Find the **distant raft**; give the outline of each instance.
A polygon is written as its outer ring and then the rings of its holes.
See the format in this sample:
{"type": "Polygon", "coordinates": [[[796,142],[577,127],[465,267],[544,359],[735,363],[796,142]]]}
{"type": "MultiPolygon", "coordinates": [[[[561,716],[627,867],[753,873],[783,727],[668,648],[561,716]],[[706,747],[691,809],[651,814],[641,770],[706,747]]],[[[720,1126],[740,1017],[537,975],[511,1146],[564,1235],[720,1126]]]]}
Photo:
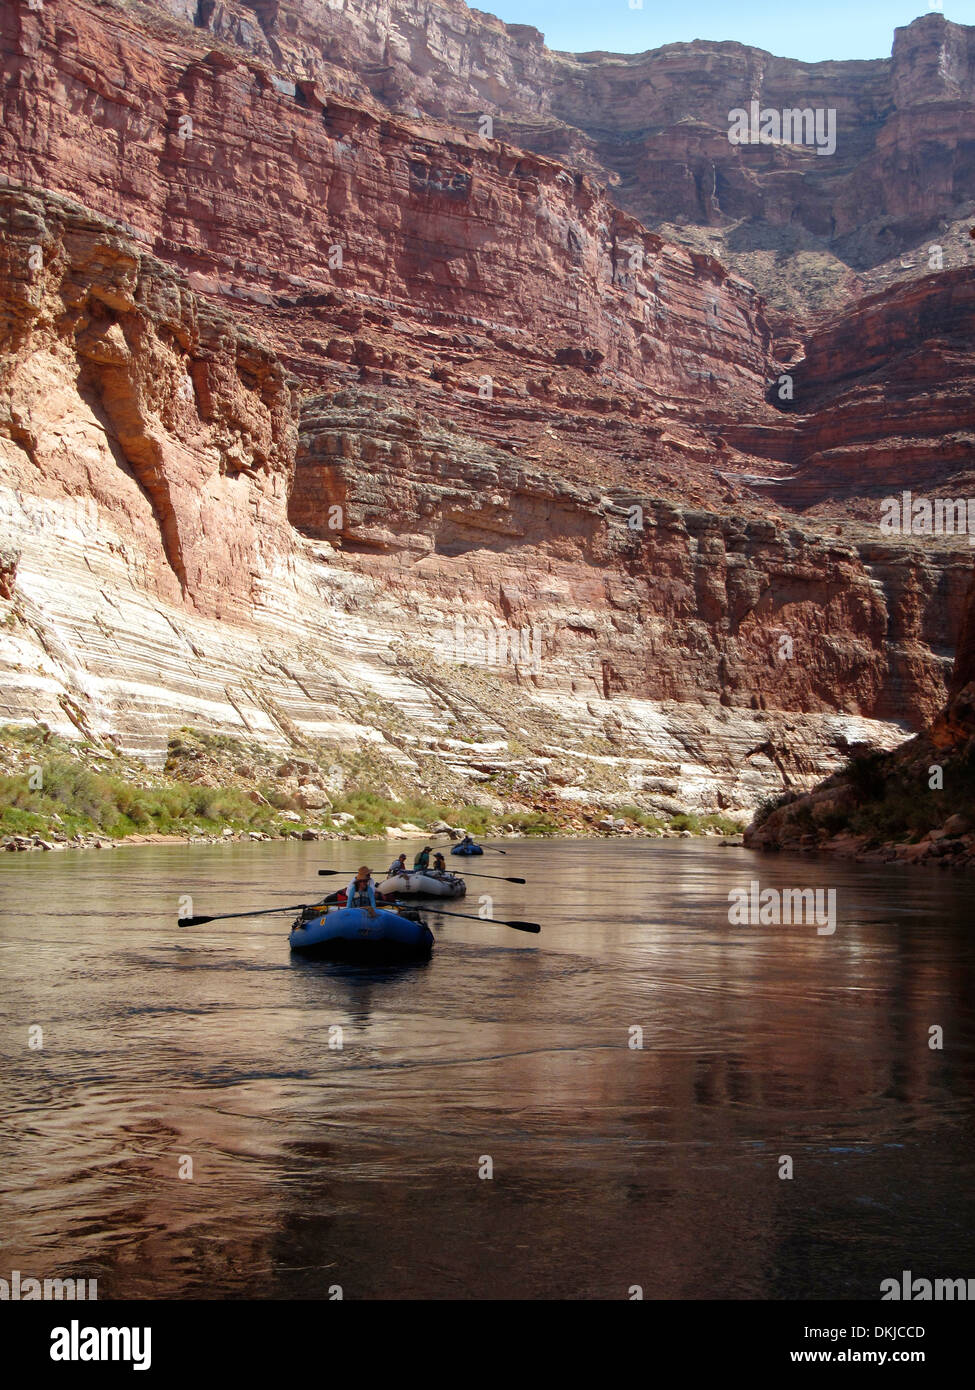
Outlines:
{"type": "Polygon", "coordinates": [[[399,874],[388,878],[378,885],[376,891],[378,895],[391,896],[399,896],[405,894],[434,897],[459,898],[466,894],[466,885],[463,879],[453,874],[433,871],[399,874]]]}
{"type": "Polygon", "coordinates": [[[379,909],[372,918],[361,908],[337,908],[332,910],[307,909],[295,923],[289,937],[289,944],[293,952],[310,957],[372,961],[420,958],[430,955],[434,942],[433,934],[415,912],[403,915],[379,909]]]}
{"type": "Polygon", "coordinates": [[[484,851],[482,847],[476,844],[472,844],[466,845],[461,843],[451,847],[450,853],[454,855],[468,856],[477,855],[482,855],[484,851]]]}

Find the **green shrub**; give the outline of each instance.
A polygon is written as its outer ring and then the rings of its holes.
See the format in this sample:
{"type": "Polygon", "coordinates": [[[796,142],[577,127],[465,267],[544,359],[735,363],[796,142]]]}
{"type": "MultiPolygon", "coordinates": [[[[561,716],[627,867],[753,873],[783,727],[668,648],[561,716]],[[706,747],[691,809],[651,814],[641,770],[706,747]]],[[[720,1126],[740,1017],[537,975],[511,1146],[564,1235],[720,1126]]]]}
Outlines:
{"type": "Polygon", "coordinates": [[[704,817],[701,821],[702,828],[712,828],[718,830],[724,835],[734,835],[741,834],[744,829],[743,824],[737,820],[719,813],[713,813],[704,817]]]}
{"type": "Polygon", "coordinates": [[[832,810],[819,817],[818,823],[822,829],[832,836],[849,827],[850,823],[850,816],[846,811],[838,810],[832,810]]]}
{"type": "Polygon", "coordinates": [[[886,765],[888,760],[887,755],[876,750],[868,753],[854,756],[849,759],[842,773],[843,780],[851,787],[858,801],[876,801],[883,797],[887,781],[886,765]]]}
{"type": "Polygon", "coordinates": [[[37,761],[41,771],[41,788],[31,788],[28,774],[0,776],[0,833],[42,832],[56,826],[66,834],[101,833],[117,838],[136,833],[185,833],[198,824],[201,829],[215,831],[228,824],[237,828],[274,828],[273,809],[253,803],[247,793],[235,787],[215,787],[181,784],[142,787],[112,771],[94,771],[64,755],[57,753],[37,761]]]}
{"type": "Polygon", "coordinates": [[[791,798],[791,793],[782,793],[767,796],[761,800],[754,814],[752,823],[756,826],[762,825],[771,815],[775,811],[788,802],[791,798]]]}
{"type": "Polygon", "coordinates": [[[633,805],[626,804],[619,807],[615,814],[646,829],[662,829],[666,823],[663,818],[644,811],[640,808],[633,805]]]}

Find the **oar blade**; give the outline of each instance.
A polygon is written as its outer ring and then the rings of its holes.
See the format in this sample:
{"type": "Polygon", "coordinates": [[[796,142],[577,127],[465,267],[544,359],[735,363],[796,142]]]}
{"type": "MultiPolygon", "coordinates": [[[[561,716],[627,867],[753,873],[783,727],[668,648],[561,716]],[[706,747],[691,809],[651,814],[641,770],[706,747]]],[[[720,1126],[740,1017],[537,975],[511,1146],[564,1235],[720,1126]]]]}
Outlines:
{"type": "MultiPolygon", "coordinates": [[[[506,920],[476,917],[470,914],[463,914],[452,912],[434,905],[428,905],[425,910],[432,913],[437,913],[442,916],[477,922],[482,922],[504,926],[534,934],[540,933],[541,927],[539,923],[528,922],[517,919],[506,920]]],[[[404,907],[409,905],[396,901],[395,906],[404,907]]]]}
{"type": "Polygon", "coordinates": [[[204,924],[216,920],[211,916],[189,916],[191,917],[179,918],[177,924],[179,928],[204,924]]]}

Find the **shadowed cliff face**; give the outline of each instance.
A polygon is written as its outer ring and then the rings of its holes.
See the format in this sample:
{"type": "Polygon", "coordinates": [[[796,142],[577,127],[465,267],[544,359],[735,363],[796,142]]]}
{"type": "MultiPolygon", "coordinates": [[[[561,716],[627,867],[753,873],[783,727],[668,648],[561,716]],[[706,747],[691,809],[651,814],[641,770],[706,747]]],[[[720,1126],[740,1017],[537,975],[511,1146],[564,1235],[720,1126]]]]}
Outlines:
{"type": "MultiPolygon", "coordinates": [[[[936,482],[928,448],[949,427],[964,430],[966,399],[923,370],[942,319],[951,360],[967,370],[971,271],[948,271],[886,293],[775,354],[761,295],[710,256],[671,245],[643,227],[580,170],[414,114],[391,117],[366,81],[339,76],[341,54],[295,75],[295,50],[314,8],[201,9],[198,27],[170,23],[155,9],[63,1],[56,11],[3,10],[5,57],[0,484],[7,545],[0,554],[6,718],[41,718],[156,754],[177,723],[246,733],[285,749],[310,738],[372,742],[409,775],[432,776],[445,719],[473,731],[443,773],[469,792],[508,743],[528,750],[539,785],[571,800],[594,794],[667,810],[749,808],[765,792],[810,784],[865,738],[890,746],[941,708],[971,562],[966,541],[882,540],[869,512],[835,505],[883,475],[894,422],[907,485],[936,482]],[[794,409],[784,410],[773,388],[794,359],[794,409]],[[816,507],[808,520],[789,516],[787,504],[816,507]],[[895,326],[896,371],[882,344],[895,326]],[[474,635],[456,638],[458,608],[474,635]]],[[[490,69],[467,57],[455,25],[473,23],[522,54],[517,84],[554,69],[533,34],[443,7],[437,63],[474,82],[490,69]]]]}
{"type": "Polygon", "coordinates": [[[890,752],[859,750],[847,766],[805,795],[785,794],[767,815],[760,813],[745,832],[745,843],[759,849],[819,849],[849,857],[924,864],[940,867],[975,867],[975,575],[973,571],[966,596],[957,653],[946,705],[923,732],[890,752]]]}
{"type": "Polygon", "coordinates": [[[932,12],[895,31],[890,59],[810,64],[732,42],[700,40],[634,55],[552,53],[531,26],[509,25],[454,0],[433,5],[407,0],[352,0],[336,8],[320,0],[197,5],[195,0],[154,0],[155,7],[297,77],[312,76],[353,101],[368,95],[390,110],[431,117],[473,131],[490,114],[497,137],[578,167],[612,186],[615,201],[646,224],[711,250],[788,312],[841,303],[853,295],[927,270],[929,244],[939,244],[948,267],[968,263],[967,230],[975,186],[975,31],[932,12]],[[756,100],[762,109],[835,111],[836,152],[820,157],[811,145],[728,143],[729,113],[756,100]]]}
{"type": "Polygon", "coordinates": [[[965,612],[960,629],[956,658],[951,681],[950,694],[954,698],[967,686],[975,682],[975,573],[973,573],[971,585],[967,597],[965,612]]]}
{"type": "Polygon", "coordinates": [[[856,515],[876,525],[881,513],[881,499],[907,488],[931,496],[970,497],[975,487],[975,360],[971,348],[975,316],[975,268],[964,268],[932,274],[859,301],[805,335],[799,358],[769,393],[794,428],[788,437],[763,425],[730,427],[726,439],[745,451],[766,452],[790,465],[761,488],[780,505],[837,516],[856,515]]]}

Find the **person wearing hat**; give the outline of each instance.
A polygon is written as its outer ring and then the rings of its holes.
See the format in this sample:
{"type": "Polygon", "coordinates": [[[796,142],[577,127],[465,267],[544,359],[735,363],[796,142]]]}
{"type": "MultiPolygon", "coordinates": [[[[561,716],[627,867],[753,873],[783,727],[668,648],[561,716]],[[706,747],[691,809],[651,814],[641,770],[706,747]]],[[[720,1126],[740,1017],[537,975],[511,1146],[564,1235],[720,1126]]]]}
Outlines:
{"type": "Polygon", "coordinates": [[[434,872],[446,873],[446,861],[441,851],[434,854],[434,872]]]}
{"type": "Polygon", "coordinates": [[[390,866],[387,877],[392,878],[397,876],[406,875],[409,873],[406,863],[406,857],[405,853],[401,853],[396,861],[390,866]]]}
{"type": "Polygon", "coordinates": [[[362,866],[346,890],[346,906],[350,908],[362,908],[371,917],[375,916],[376,910],[375,887],[371,877],[371,869],[367,866],[362,866]]]}
{"type": "Polygon", "coordinates": [[[425,871],[428,869],[430,852],[432,847],[427,846],[415,857],[413,866],[414,870],[425,871]]]}

